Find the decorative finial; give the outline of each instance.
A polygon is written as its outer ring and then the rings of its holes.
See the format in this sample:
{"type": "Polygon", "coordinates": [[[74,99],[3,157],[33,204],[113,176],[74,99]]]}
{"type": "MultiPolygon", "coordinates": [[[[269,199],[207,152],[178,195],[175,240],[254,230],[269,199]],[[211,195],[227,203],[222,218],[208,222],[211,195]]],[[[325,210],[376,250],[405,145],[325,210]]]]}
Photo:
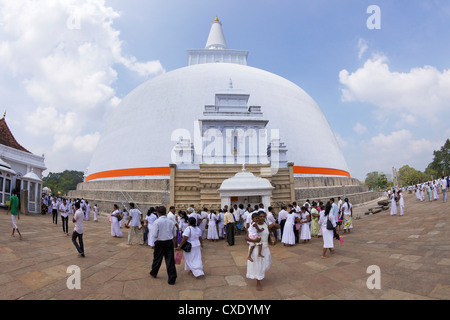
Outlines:
{"type": "Polygon", "coordinates": [[[6,115],[6,109],[5,111],[2,119],[5,119],[6,115]]]}
{"type": "Polygon", "coordinates": [[[216,17],[214,21],[216,22],[219,22],[219,20],[217,16],[216,17]]]}

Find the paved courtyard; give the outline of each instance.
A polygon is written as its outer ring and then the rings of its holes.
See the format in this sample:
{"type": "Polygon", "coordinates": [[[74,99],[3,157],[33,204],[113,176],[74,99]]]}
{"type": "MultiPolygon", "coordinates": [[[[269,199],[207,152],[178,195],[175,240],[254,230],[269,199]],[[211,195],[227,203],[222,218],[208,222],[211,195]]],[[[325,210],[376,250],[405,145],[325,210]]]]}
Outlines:
{"type": "MultiPolygon", "coordinates": [[[[271,248],[272,265],[263,282],[263,291],[256,291],[255,281],[246,279],[247,249],[243,236],[237,236],[236,245],[230,248],[224,241],[216,243],[206,241],[202,254],[206,277],[197,279],[184,270],[184,261],[177,267],[178,277],[175,286],[168,285],[164,261],[157,279],[148,276],[152,259],[152,248],[135,244],[128,247],[126,238],[127,230],[123,228],[124,238],[120,239],[110,237],[110,225],[107,217],[102,215],[98,224],[91,221],[85,222],[85,234],[84,238],[86,258],[79,258],[70,237],[64,235],[59,220],[57,226],[53,225],[51,215],[28,216],[22,215],[18,224],[24,240],[11,236],[11,218],[0,209],[0,300],[20,299],[31,300],[54,299],[87,299],[94,300],[107,299],[216,300],[347,299],[377,299],[381,300],[404,299],[450,299],[450,202],[444,204],[441,199],[431,202],[418,202],[413,194],[405,194],[406,210],[405,216],[390,216],[388,210],[368,217],[362,213],[377,202],[355,208],[355,214],[361,214],[361,219],[354,219],[354,228],[350,235],[343,235],[344,245],[335,242],[336,253],[327,259],[321,259],[323,239],[313,238],[310,245],[300,244],[293,247],[285,247],[279,243],[271,248]],[[66,268],[75,264],[81,268],[81,290],[69,290],[66,285],[69,274],[66,268]],[[381,289],[368,289],[366,281],[372,275],[366,271],[371,264],[380,267],[381,289]]],[[[69,221],[69,230],[73,231],[73,223],[69,221]]]]}

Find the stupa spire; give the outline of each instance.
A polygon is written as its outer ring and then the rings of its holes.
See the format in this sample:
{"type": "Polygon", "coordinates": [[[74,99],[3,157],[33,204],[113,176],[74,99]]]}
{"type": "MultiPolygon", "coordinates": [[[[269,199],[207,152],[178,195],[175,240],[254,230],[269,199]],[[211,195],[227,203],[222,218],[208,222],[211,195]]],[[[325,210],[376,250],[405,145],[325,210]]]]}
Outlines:
{"type": "Polygon", "coordinates": [[[207,49],[228,49],[228,48],[224,35],[222,28],[222,24],[219,20],[217,16],[216,17],[212,24],[207,42],[206,46],[204,47],[207,49]]]}

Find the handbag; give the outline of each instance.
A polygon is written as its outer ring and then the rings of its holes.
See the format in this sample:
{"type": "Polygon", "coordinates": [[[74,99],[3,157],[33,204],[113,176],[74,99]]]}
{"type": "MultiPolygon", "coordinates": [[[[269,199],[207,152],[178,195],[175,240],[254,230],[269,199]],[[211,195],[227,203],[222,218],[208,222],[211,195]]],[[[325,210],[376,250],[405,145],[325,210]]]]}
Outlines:
{"type": "Polygon", "coordinates": [[[175,255],[175,264],[179,264],[177,265],[181,264],[182,258],[183,256],[181,252],[177,251],[175,255]]]}
{"type": "Polygon", "coordinates": [[[334,230],[334,227],[330,219],[328,217],[327,222],[327,230],[334,230]]]}
{"type": "Polygon", "coordinates": [[[192,247],[191,243],[187,241],[182,245],[184,246],[181,246],[181,249],[186,252],[190,252],[192,247]]]}

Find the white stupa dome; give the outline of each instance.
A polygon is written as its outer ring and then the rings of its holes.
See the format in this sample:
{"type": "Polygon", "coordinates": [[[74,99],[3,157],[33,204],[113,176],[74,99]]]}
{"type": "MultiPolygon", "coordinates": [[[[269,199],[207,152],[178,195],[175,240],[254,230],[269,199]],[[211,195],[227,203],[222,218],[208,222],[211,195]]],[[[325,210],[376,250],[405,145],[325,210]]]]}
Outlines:
{"type": "MultiPolygon", "coordinates": [[[[114,111],[105,127],[88,169],[86,181],[105,179],[119,179],[156,178],[167,177],[170,173],[169,164],[173,163],[171,153],[176,143],[176,137],[171,137],[175,129],[186,129],[194,140],[194,122],[201,118],[206,105],[214,105],[216,93],[228,88],[231,79],[233,88],[245,91],[249,94],[248,106],[260,106],[265,119],[269,120],[267,130],[278,129],[280,137],[288,149],[287,156],[289,162],[294,162],[294,175],[322,175],[349,176],[347,165],[334,134],[326,118],[318,105],[304,90],[290,81],[272,73],[246,65],[246,53],[242,64],[210,61],[190,65],[158,76],[142,84],[125,97],[114,111]]],[[[217,48],[217,52],[237,52],[240,60],[243,56],[242,51],[235,51],[217,48]]],[[[203,53],[215,49],[199,49],[203,53]]],[[[216,20],[212,26],[217,30],[216,20]]]]}

